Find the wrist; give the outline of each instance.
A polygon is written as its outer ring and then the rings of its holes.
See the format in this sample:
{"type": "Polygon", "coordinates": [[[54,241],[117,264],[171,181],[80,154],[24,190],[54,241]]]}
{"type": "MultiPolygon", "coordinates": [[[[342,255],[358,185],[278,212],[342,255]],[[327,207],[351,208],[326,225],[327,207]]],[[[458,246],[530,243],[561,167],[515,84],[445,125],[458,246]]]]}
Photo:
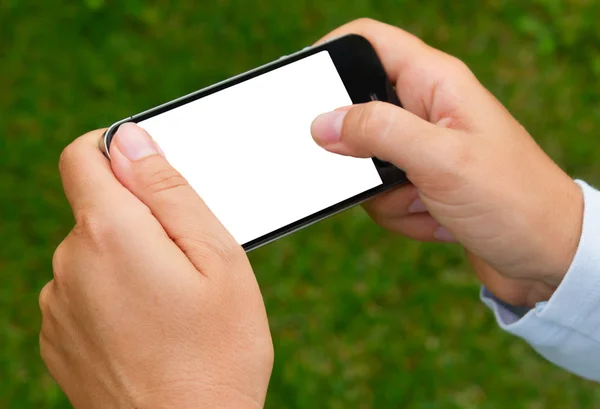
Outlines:
{"type": "Polygon", "coordinates": [[[553,199],[557,206],[548,206],[549,213],[544,212],[546,221],[545,237],[541,236],[546,245],[543,252],[540,265],[545,266],[546,271],[541,271],[538,279],[549,286],[556,288],[561,284],[575,257],[579,244],[582,232],[584,204],[583,194],[579,186],[569,178],[567,183],[558,189],[553,199]]]}
{"type": "MultiPolygon", "coordinates": [[[[482,280],[495,296],[511,305],[533,307],[539,302],[549,301],[569,270],[577,252],[582,232],[583,218],[583,193],[579,186],[565,174],[561,172],[551,185],[541,186],[542,191],[534,192],[526,198],[528,211],[524,213],[525,235],[518,246],[513,246],[512,251],[519,253],[520,262],[508,268],[504,266],[492,266],[502,276],[502,280],[482,280]]],[[[470,260],[476,270],[486,270],[471,256],[470,260]]],[[[480,277],[490,275],[480,273],[480,277]]]]}

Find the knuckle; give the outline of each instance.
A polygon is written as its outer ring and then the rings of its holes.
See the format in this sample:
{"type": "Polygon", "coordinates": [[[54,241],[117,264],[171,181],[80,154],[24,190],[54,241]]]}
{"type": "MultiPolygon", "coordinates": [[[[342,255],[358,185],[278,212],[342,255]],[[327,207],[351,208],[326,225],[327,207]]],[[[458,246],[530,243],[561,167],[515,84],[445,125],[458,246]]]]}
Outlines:
{"type": "Polygon", "coordinates": [[[449,54],[445,54],[447,63],[448,66],[453,73],[461,75],[473,75],[470,69],[464,61],[454,56],[449,54]]]}
{"type": "Polygon", "coordinates": [[[97,140],[102,134],[103,130],[94,130],[79,137],[66,146],[61,153],[59,159],[59,169],[61,172],[70,171],[75,171],[81,167],[85,166],[84,159],[85,152],[87,152],[90,145],[91,140],[97,140]]]}
{"type": "Polygon", "coordinates": [[[94,246],[99,251],[105,247],[107,243],[117,237],[120,232],[118,218],[119,212],[115,212],[115,215],[108,217],[106,214],[95,209],[87,209],[76,214],[76,224],[72,234],[79,239],[82,239],[94,246]]]}
{"type": "Polygon", "coordinates": [[[56,352],[54,348],[53,344],[48,335],[43,327],[40,332],[38,340],[40,349],[40,356],[42,360],[47,367],[52,374],[53,368],[53,357],[55,357],[56,352]]]}
{"type": "Polygon", "coordinates": [[[59,171],[62,173],[67,172],[71,168],[77,157],[77,141],[74,141],[65,147],[61,153],[59,159],[59,171]]]}
{"type": "Polygon", "coordinates": [[[356,119],[356,129],[358,132],[358,137],[364,145],[366,143],[381,143],[387,136],[392,119],[390,115],[392,111],[387,108],[384,103],[376,102],[371,102],[366,104],[358,111],[358,115],[356,119]]]}
{"type": "Polygon", "coordinates": [[[45,315],[49,311],[49,307],[51,302],[51,296],[53,285],[53,281],[51,281],[45,285],[40,292],[39,299],[38,299],[40,311],[42,312],[42,315],[45,315]]]}
{"type": "Polygon", "coordinates": [[[199,234],[192,237],[181,237],[173,240],[177,246],[183,250],[191,258],[198,261],[198,267],[207,266],[207,268],[216,267],[224,267],[238,264],[242,260],[245,254],[241,246],[237,244],[234,240],[230,240],[199,234]]]}
{"type": "Polygon", "coordinates": [[[370,27],[374,25],[378,25],[381,24],[381,23],[371,18],[365,17],[361,17],[352,21],[351,24],[356,26],[359,27],[366,27],[364,28],[370,27]]]}
{"type": "MultiPolygon", "coordinates": [[[[56,280],[63,281],[66,275],[66,271],[67,271],[65,262],[66,258],[66,244],[64,240],[58,246],[54,252],[52,259],[52,263],[53,275],[56,280]]],[[[42,292],[50,292],[51,282],[42,289],[42,292]]]]}

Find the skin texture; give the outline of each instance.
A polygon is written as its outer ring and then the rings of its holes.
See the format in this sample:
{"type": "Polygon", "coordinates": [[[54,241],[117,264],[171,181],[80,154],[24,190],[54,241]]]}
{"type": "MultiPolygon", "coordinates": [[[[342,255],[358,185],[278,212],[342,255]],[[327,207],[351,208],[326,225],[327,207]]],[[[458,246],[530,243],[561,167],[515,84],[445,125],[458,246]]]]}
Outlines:
{"type": "Polygon", "coordinates": [[[183,178],[167,162],[146,132],[133,124],[126,124],[119,130],[111,147],[111,163],[96,147],[103,131],[95,131],[81,137],[68,147],[61,156],[60,169],[66,194],[75,214],[76,226],[55,252],[53,263],[54,278],[41,292],[40,303],[43,319],[40,341],[41,354],[50,372],[76,408],[262,408],[272,367],[273,349],[266,315],[260,291],[244,251],[227,232],[183,178]]]}
{"type": "Polygon", "coordinates": [[[385,228],[414,239],[426,241],[457,241],[463,245],[478,277],[500,299],[514,305],[531,306],[540,301],[548,300],[566,273],[574,257],[581,232],[583,201],[580,189],[541,149],[527,132],[481,84],[461,61],[429,46],[401,29],[363,18],[348,24],[332,32],[320,41],[350,33],[361,34],[373,44],[405,109],[381,102],[345,107],[317,118],[312,125],[313,136],[320,145],[331,152],[358,157],[376,157],[388,161],[405,170],[412,185],[402,187],[372,200],[365,207],[374,220],[385,228]]]}

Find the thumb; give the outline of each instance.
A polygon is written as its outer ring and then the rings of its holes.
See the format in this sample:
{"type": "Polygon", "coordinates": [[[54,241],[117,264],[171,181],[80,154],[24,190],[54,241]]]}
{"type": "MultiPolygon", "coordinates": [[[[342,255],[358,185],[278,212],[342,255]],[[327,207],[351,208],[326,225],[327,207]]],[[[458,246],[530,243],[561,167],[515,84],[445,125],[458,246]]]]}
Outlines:
{"type": "Polygon", "coordinates": [[[114,174],[125,187],[147,206],[169,236],[182,250],[198,270],[202,270],[201,262],[206,262],[206,249],[224,256],[230,256],[226,252],[234,251],[238,245],[182,175],[169,164],[156,143],[145,130],[133,123],[127,123],[120,126],[115,135],[110,146],[111,164],[114,174]]]}
{"type": "Polygon", "coordinates": [[[313,137],[318,144],[329,151],[343,155],[359,157],[374,157],[391,163],[408,172],[417,164],[423,164],[433,153],[431,148],[434,140],[439,140],[439,133],[446,131],[424,120],[400,107],[384,102],[370,102],[326,113],[319,116],[313,121],[311,129],[313,137]]]}

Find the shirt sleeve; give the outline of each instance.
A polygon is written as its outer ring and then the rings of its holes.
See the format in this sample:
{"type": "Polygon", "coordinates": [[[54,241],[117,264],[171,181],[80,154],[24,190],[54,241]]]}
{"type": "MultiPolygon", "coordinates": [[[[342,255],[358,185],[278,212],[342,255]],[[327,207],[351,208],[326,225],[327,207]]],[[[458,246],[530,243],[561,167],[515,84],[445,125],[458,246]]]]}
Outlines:
{"type": "Polygon", "coordinates": [[[484,287],[481,292],[481,299],[494,313],[499,326],[504,330],[525,340],[541,355],[554,364],[582,377],[600,382],[600,192],[581,181],[576,181],[582,190],[584,198],[584,213],[581,239],[574,259],[563,281],[548,301],[538,303],[534,308],[529,310],[507,305],[499,300],[484,287]]]}

